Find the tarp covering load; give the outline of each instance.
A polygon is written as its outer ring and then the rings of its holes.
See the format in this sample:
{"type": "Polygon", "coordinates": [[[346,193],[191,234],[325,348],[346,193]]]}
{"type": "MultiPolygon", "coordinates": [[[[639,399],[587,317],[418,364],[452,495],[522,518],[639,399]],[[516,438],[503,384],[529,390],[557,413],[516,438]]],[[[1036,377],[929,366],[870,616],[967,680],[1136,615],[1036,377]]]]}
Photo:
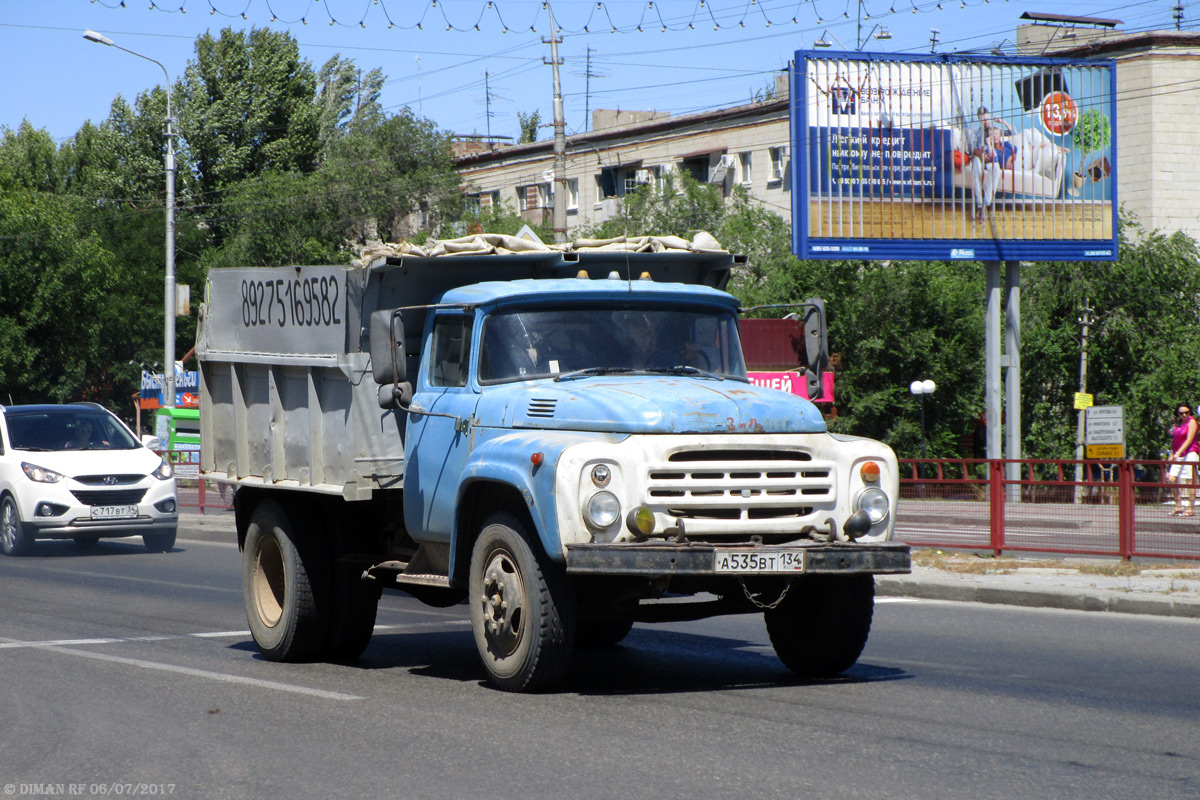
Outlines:
{"type": "Polygon", "coordinates": [[[546,244],[537,239],[494,233],[480,233],[449,240],[431,240],[422,245],[409,242],[375,244],[366,248],[356,263],[360,265],[369,264],[377,258],[406,256],[422,258],[459,255],[490,255],[535,252],[587,252],[610,251],[648,253],[673,252],[726,252],[712,235],[705,232],[697,232],[692,241],[676,236],[617,237],[605,239],[580,239],[573,242],[546,244]]]}

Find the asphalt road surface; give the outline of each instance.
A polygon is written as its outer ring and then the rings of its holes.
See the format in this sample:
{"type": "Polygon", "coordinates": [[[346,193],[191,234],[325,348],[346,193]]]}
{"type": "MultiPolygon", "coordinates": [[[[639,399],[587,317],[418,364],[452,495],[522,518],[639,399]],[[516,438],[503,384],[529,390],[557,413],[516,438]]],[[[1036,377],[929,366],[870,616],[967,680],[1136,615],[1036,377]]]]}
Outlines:
{"type": "Polygon", "coordinates": [[[191,798],[370,798],[527,800],[535,798],[903,798],[971,800],[990,798],[1200,798],[1200,642],[1195,621],[881,598],[871,639],[859,664],[839,680],[813,683],[794,680],[775,658],[759,617],[730,617],[683,624],[637,627],[621,646],[580,652],[566,685],[556,693],[511,696],[486,686],[463,608],[430,609],[399,593],[384,594],[374,640],[361,660],[351,665],[266,663],[248,635],[242,604],[239,553],[230,543],[188,540],[185,530],[174,553],[151,555],[135,540],[107,542],[83,556],[69,543],[40,543],[31,557],[0,561],[0,796],[155,796],[191,798]]]}

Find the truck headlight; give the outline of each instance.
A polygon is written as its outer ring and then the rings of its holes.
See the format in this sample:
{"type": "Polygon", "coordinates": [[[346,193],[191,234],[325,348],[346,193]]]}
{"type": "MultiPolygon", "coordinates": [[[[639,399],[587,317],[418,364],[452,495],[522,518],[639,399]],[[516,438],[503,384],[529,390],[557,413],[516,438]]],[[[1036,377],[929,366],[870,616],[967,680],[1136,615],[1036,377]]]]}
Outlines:
{"type": "Polygon", "coordinates": [[[855,510],[864,510],[870,518],[872,526],[878,524],[887,519],[890,505],[888,496],[882,489],[872,487],[865,489],[858,494],[854,503],[855,510]]]}
{"type": "Polygon", "coordinates": [[[610,527],[620,518],[620,503],[617,497],[610,492],[602,491],[592,495],[585,505],[584,510],[585,521],[594,528],[603,529],[610,527]]]}

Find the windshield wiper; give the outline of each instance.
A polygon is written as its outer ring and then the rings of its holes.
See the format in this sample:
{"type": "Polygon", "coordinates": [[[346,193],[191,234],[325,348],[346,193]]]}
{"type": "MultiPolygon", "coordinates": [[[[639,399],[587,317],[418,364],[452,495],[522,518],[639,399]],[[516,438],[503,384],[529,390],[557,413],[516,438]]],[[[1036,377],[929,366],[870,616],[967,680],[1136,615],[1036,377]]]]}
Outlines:
{"type": "Polygon", "coordinates": [[[721,381],[726,380],[724,376],[692,366],[682,365],[677,365],[669,368],[648,368],[648,372],[665,374],[680,375],[690,375],[704,377],[715,380],[721,381]]]}
{"type": "Polygon", "coordinates": [[[558,382],[567,379],[574,379],[588,376],[618,374],[629,374],[640,371],[627,367],[615,367],[595,366],[571,371],[554,376],[554,381],[558,382]]]}

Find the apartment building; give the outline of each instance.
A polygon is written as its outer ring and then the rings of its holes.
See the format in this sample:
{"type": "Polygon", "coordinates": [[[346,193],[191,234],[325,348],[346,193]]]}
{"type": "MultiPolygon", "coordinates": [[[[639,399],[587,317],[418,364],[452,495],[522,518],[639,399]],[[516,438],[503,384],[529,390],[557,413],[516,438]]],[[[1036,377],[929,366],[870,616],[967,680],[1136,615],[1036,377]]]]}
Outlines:
{"type": "MultiPolygon", "coordinates": [[[[736,185],[745,186],[754,198],[785,217],[790,217],[787,80],[780,79],[781,98],[698,114],[681,116],[649,111],[598,110],[593,113],[593,131],[567,138],[568,229],[603,222],[616,214],[623,197],[643,185],[661,188],[670,172],[685,173],[703,182],[719,185],[728,196],[736,185]]],[[[529,222],[551,222],[555,187],[553,141],[508,146],[489,146],[475,142],[459,151],[458,167],[464,181],[466,194],[484,208],[503,206],[517,209],[529,222]]]]}

